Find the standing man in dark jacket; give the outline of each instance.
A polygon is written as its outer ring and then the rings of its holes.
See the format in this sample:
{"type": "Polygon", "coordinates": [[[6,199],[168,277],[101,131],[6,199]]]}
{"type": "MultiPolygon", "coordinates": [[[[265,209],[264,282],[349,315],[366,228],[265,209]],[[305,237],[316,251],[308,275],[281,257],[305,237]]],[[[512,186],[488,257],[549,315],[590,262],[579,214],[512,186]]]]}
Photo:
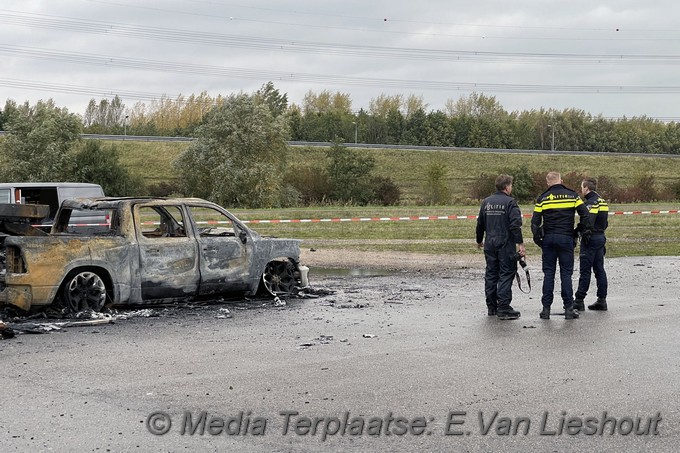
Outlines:
{"type": "Polygon", "coordinates": [[[584,312],[585,308],[584,300],[587,294],[591,280],[591,271],[594,272],[597,285],[597,301],[587,307],[591,310],[607,311],[607,301],[608,281],[604,266],[604,259],[606,252],[606,242],[605,231],[608,226],[608,203],[595,191],[598,183],[595,179],[587,178],[582,181],[581,190],[586,207],[589,211],[590,223],[592,229],[590,235],[581,233],[580,260],[580,275],[578,287],[575,296],[574,308],[584,312]]]}
{"type": "Polygon", "coordinates": [[[566,319],[573,319],[578,318],[578,312],[573,310],[574,304],[572,278],[574,263],[574,219],[576,211],[580,218],[578,230],[587,234],[589,230],[587,209],[577,193],[563,185],[560,173],[556,172],[549,172],[546,177],[546,181],[549,188],[537,198],[531,223],[531,227],[534,241],[542,250],[542,268],[544,276],[541,301],[543,308],[540,314],[540,319],[549,319],[553,296],[555,275],[558,261],[560,267],[561,293],[566,319]]]}
{"type": "Polygon", "coordinates": [[[508,175],[500,175],[495,180],[496,193],[484,199],[481,205],[476,228],[476,236],[477,246],[484,249],[486,263],[485,284],[485,295],[489,317],[494,315],[503,320],[516,319],[520,318],[520,312],[511,307],[513,279],[517,271],[516,253],[523,257],[526,253],[521,231],[522,217],[519,207],[515,199],[511,197],[513,177],[508,175]]]}

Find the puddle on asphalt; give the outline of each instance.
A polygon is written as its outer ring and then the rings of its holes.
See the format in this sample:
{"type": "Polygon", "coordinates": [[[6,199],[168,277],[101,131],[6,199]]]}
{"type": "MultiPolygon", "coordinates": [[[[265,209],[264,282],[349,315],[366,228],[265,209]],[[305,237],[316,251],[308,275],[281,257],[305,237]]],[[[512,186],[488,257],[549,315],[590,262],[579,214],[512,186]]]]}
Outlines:
{"type": "Polygon", "coordinates": [[[389,276],[397,274],[397,271],[383,269],[371,268],[334,268],[314,267],[310,269],[310,276],[335,277],[372,277],[389,276]]]}

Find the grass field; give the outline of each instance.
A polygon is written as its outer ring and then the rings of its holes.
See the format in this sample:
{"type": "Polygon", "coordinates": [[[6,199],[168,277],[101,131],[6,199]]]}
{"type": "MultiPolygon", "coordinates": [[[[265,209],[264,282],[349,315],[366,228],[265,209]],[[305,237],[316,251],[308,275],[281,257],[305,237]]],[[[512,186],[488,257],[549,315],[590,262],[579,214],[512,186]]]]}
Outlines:
{"type": "MultiPolygon", "coordinates": [[[[312,248],[338,248],[368,251],[403,251],[438,254],[463,254],[476,253],[475,242],[476,219],[459,220],[431,220],[293,223],[253,223],[249,226],[263,235],[304,239],[304,246],[312,248]]],[[[608,232],[608,257],[625,256],[680,255],[680,214],[610,215],[610,226],[608,232]]],[[[446,207],[373,207],[337,209],[325,208],[321,209],[237,210],[232,211],[243,220],[307,219],[468,215],[477,215],[477,206],[450,206],[446,207]]],[[[612,205],[610,211],[645,211],[651,209],[678,210],[678,205],[667,204],[655,206],[646,205],[612,205]]],[[[531,242],[530,219],[525,218],[523,222],[523,233],[530,253],[537,254],[539,249],[531,242]]],[[[526,205],[522,207],[522,213],[532,213],[532,206],[526,205]]]]}
{"type": "MultiPolygon", "coordinates": [[[[428,167],[435,163],[444,165],[447,170],[446,182],[454,203],[467,203],[471,185],[481,173],[494,174],[500,170],[524,165],[532,172],[544,172],[555,170],[565,173],[576,172],[597,176],[605,175],[621,186],[627,186],[639,176],[654,175],[657,185],[664,186],[680,181],[680,158],[652,158],[620,156],[590,156],[511,154],[453,151],[426,151],[375,149],[360,149],[361,153],[372,156],[376,162],[376,173],[393,179],[402,191],[402,205],[415,205],[425,196],[424,181],[428,167]]],[[[118,141],[114,142],[104,142],[105,147],[114,145],[120,150],[122,164],[134,172],[142,175],[148,183],[174,180],[178,177],[172,168],[172,161],[187,147],[189,143],[118,141]]],[[[323,162],[326,148],[314,147],[292,147],[289,158],[291,165],[300,166],[323,162]]]]}
{"type": "MultiPolygon", "coordinates": [[[[448,171],[447,183],[455,200],[467,201],[470,183],[481,173],[495,173],[500,169],[526,165],[530,171],[544,172],[555,169],[564,173],[574,171],[598,176],[606,175],[622,186],[640,175],[653,174],[658,184],[670,184],[680,179],[680,159],[615,156],[577,156],[481,153],[453,151],[424,151],[361,149],[376,159],[378,173],[396,181],[403,193],[403,207],[324,207],[266,210],[232,210],[243,220],[300,219],[378,217],[477,215],[478,205],[434,206],[417,206],[415,202],[422,197],[422,182],[427,167],[434,162],[444,164],[448,171]]],[[[387,250],[442,254],[460,254],[477,253],[474,242],[475,220],[444,220],[313,223],[251,224],[252,228],[264,235],[304,239],[304,247],[320,247],[378,251],[387,250]]],[[[680,214],[656,214],[652,215],[610,215],[610,227],[608,231],[608,256],[680,255],[680,214]]],[[[176,178],[171,163],[188,144],[184,143],[116,141],[124,166],[143,175],[148,183],[171,181],[176,178]]],[[[324,148],[291,148],[290,162],[301,166],[324,159],[324,148]]],[[[612,205],[610,211],[658,210],[679,209],[680,203],[612,205]]],[[[529,219],[525,219],[523,230],[530,253],[536,254],[538,250],[531,241],[529,219]]],[[[524,205],[521,212],[531,214],[532,206],[524,205]]]]}

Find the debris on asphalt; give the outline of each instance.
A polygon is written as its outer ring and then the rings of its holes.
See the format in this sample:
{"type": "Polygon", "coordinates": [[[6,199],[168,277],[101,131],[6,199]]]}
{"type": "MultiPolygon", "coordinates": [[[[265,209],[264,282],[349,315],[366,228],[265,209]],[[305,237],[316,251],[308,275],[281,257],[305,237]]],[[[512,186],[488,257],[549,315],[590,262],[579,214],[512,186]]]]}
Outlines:
{"type": "MultiPolygon", "coordinates": [[[[147,308],[132,310],[105,309],[101,312],[89,309],[74,313],[52,307],[33,313],[28,314],[5,308],[0,313],[0,334],[3,339],[11,338],[18,334],[43,334],[58,331],[70,327],[81,327],[102,325],[135,318],[175,317],[179,315],[190,316],[197,316],[202,311],[214,310],[214,304],[229,304],[229,308],[220,306],[214,314],[215,319],[229,319],[233,318],[232,310],[245,310],[272,307],[283,309],[289,305],[288,299],[320,298],[336,292],[325,288],[306,287],[294,294],[287,294],[285,298],[278,296],[262,298],[243,298],[228,301],[222,298],[194,303],[174,304],[161,305],[165,308],[147,308]]],[[[302,347],[308,347],[315,344],[328,344],[333,337],[322,335],[307,346],[303,343],[302,347]]],[[[363,303],[338,307],[341,308],[364,308],[363,303]]]]}
{"type": "Polygon", "coordinates": [[[120,312],[115,312],[115,319],[120,320],[125,320],[139,317],[143,318],[158,317],[161,315],[157,310],[146,308],[148,309],[143,309],[131,311],[127,311],[119,313],[120,312]]]}
{"type": "Polygon", "coordinates": [[[419,292],[423,292],[425,290],[420,286],[412,286],[414,287],[410,287],[402,288],[401,291],[419,292]]]}
{"type": "Polygon", "coordinates": [[[93,319],[78,321],[70,321],[63,323],[58,323],[54,325],[61,327],[77,327],[92,326],[113,323],[113,319],[111,316],[104,318],[93,319]]]}
{"type": "Polygon", "coordinates": [[[356,308],[360,309],[368,307],[370,305],[367,303],[354,303],[356,304],[348,303],[344,303],[342,304],[334,304],[336,308],[343,309],[347,309],[356,308]]]}
{"type": "Polygon", "coordinates": [[[325,345],[330,344],[334,340],[334,336],[330,335],[320,335],[320,336],[313,339],[313,340],[298,344],[298,349],[308,349],[313,346],[320,345],[325,345]]]}
{"type": "Polygon", "coordinates": [[[320,336],[320,337],[316,339],[320,344],[330,344],[334,337],[333,336],[321,335],[320,336]]]}
{"type": "Polygon", "coordinates": [[[42,334],[47,333],[53,331],[58,331],[62,328],[54,323],[34,323],[26,322],[12,325],[12,329],[17,333],[22,334],[42,334]]]}
{"type": "Polygon", "coordinates": [[[273,306],[276,307],[285,307],[287,304],[285,300],[283,300],[277,296],[274,297],[274,302],[273,306]]]}
{"type": "Polygon", "coordinates": [[[376,338],[377,336],[378,335],[372,334],[362,334],[363,338],[376,338]]]}
{"type": "Polygon", "coordinates": [[[335,294],[335,291],[325,288],[318,288],[310,286],[301,289],[298,293],[290,295],[290,297],[302,299],[314,299],[330,295],[335,294]]]}
{"type": "Polygon", "coordinates": [[[14,337],[15,333],[13,329],[8,326],[4,323],[0,321],[0,335],[2,339],[9,339],[14,337]]]}
{"type": "Polygon", "coordinates": [[[220,308],[218,309],[218,313],[216,316],[217,319],[228,319],[233,317],[233,316],[228,308],[220,308]]]}

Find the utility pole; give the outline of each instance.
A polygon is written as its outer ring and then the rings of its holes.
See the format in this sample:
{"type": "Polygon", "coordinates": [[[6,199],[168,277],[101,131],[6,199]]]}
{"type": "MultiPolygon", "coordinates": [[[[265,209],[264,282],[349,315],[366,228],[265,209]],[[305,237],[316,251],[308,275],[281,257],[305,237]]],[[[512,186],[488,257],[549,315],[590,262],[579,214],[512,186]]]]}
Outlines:
{"type": "Polygon", "coordinates": [[[551,151],[554,151],[555,149],[555,129],[553,125],[549,124],[546,126],[551,129],[552,134],[551,141],[551,151]]]}

